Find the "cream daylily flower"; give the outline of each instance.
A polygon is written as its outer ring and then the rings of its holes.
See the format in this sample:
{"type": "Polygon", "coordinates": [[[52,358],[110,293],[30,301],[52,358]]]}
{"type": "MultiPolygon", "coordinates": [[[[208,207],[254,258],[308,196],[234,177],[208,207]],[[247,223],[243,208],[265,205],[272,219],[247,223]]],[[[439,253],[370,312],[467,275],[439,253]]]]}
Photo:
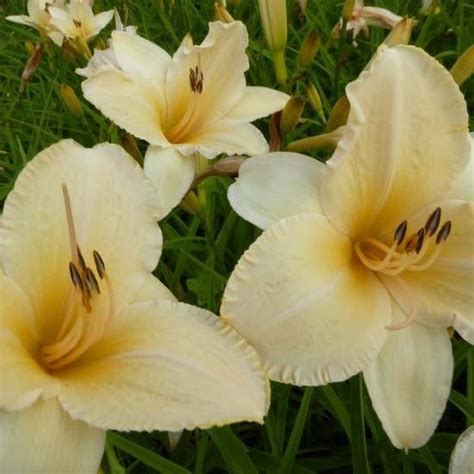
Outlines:
{"type": "Polygon", "coordinates": [[[51,16],[51,25],[63,34],[67,38],[72,40],[79,39],[88,42],[98,35],[101,30],[111,21],[114,15],[114,10],[107,11],[94,15],[92,7],[92,2],[85,0],[72,0],[63,8],[48,7],[49,12],[51,16]]]}
{"type": "MultiPolygon", "coordinates": [[[[393,29],[402,19],[402,17],[384,8],[365,6],[363,0],[356,0],[351,17],[348,21],[346,27],[347,31],[352,31],[352,34],[354,41],[361,31],[363,31],[367,37],[369,31],[368,26],[375,26],[387,29],[393,29]]],[[[339,37],[342,26],[342,18],[333,29],[332,36],[339,37]]]]}
{"type": "Polygon", "coordinates": [[[138,165],[117,145],[103,144],[87,150],[71,140],[65,140],[43,151],[25,167],[6,201],[0,223],[0,442],[0,472],[65,472],[96,473],[104,447],[106,429],[175,431],[226,424],[242,420],[262,421],[268,402],[268,387],[257,353],[233,330],[207,311],[176,302],[168,290],[151,274],[160,256],[162,239],[156,220],[159,216],[154,192],[138,165]]]}
{"type": "Polygon", "coordinates": [[[284,108],[288,95],[267,88],[246,86],[245,73],[249,66],[245,52],[248,42],[247,28],[240,22],[227,23],[215,22],[210,24],[208,34],[200,46],[185,41],[172,57],[158,46],[130,32],[113,31],[111,47],[107,53],[96,53],[102,57],[91,60],[99,66],[78,71],[89,78],[82,85],[84,96],[104,114],[125,130],[150,143],[145,159],[144,171],[154,184],[166,213],[178,203],[187,191],[195,175],[197,153],[211,160],[220,153],[235,154],[258,154],[269,150],[263,134],[249,122],[284,108]],[[109,64],[104,63],[108,56],[109,64]]]}
{"type": "Polygon", "coordinates": [[[6,19],[15,23],[21,24],[33,27],[41,33],[49,37],[56,45],[61,46],[63,41],[63,34],[56,30],[56,29],[52,24],[49,8],[54,7],[58,9],[64,9],[64,0],[28,0],[27,7],[28,15],[15,15],[6,17],[6,19]]]}
{"type": "Polygon", "coordinates": [[[259,351],[273,380],[300,385],[317,385],[344,380],[362,370],[375,409],[394,446],[412,449],[425,443],[433,432],[444,409],[450,391],[453,363],[447,327],[452,326],[468,341],[474,344],[474,247],[473,162],[465,101],[448,71],[419,48],[400,46],[392,48],[381,47],[369,68],[346,89],[351,109],[345,132],[327,166],[311,158],[293,153],[280,153],[251,158],[241,167],[239,180],[229,188],[229,199],[236,212],[265,231],[243,256],[228,282],[220,314],[259,351]]]}
{"type": "Polygon", "coordinates": [[[462,433],[457,441],[451,456],[449,468],[449,474],[474,474],[474,425],[472,425],[462,433]]]}

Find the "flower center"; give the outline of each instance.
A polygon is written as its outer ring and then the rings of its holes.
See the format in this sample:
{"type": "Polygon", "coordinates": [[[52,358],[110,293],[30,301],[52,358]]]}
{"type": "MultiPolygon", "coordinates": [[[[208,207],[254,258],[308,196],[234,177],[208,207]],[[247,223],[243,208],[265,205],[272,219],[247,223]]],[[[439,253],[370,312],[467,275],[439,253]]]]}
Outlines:
{"type": "Polygon", "coordinates": [[[63,320],[52,342],[40,348],[40,358],[46,368],[50,370],[56,370],[64,367],[75,361],[95,343],[103,337],[106,328],[115,311],[113,289],[103,260],[99,253],[94,249],[93,257],[96,273],[87,265],[76,239],[76,235],[69,195],[66,185],[63,184],[63,192],[70,242],[72,259],[69,264],[69,273],[73,288],[69,297],[68,306],[63,320]],[[92,313],[93,307],[102,293],[97,275],[104,284],[108,294],[109,304],[108,311],[100,311],[92,313]]]}
{"type": "Polygon", "coordinates": [[[369,269],[381,275],[392,276],[391,283],[397,283],[408,305],[400,305],[398,299],[386,285],[387,289],[407,317],[402,323],[386,327],[390,329],[401,329],[409,325],[414,319],[416,310],[413,301],[408,290],[403,282],[398,276],[405,271],[417,272],[426,270],[433,265],[440,255],[444,243],[450,235],[452,225],[451,221],[445,221],[440,227],[441,219],[441,208],[437,207],[428,218],[425,225],[407,237],[408,222],[404,220],[396,229],[393,236],[393,243],[389,245],[375,238],[365,238],[355,243],[354,250],[360,261],[369,269]]]}
{"type": "Polygon", "coordinates": [[[172,143],[181,143],[186,135],[194,128],[199,110],[199,96],[202,94],[204,86],[204,75],[199,64],[194,68],[189,68],[189,83],[191,92],[187,108],[185,112],[177,124],[170,129],[167,134],[167,139],[172,143]]]}

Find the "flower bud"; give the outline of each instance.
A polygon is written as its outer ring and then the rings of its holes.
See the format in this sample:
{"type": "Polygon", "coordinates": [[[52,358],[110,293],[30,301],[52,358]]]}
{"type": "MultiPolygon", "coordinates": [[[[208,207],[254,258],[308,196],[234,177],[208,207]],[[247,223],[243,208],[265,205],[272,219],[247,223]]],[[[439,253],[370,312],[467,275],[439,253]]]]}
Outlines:
{"type": "Polygon", "coordinates": [[[332,109],[329,116],[326,127],[328,131],[332,131],[336,129],[341,126],[346,124],[350,109],[350,105],[346,95],[341,96],[332,109]]]}
{"type": "Polygon", "coordinates": [[[267,44],[273,55],[273,61],[278,82],[283,85],[287,83],[287,73],[285,61],[285,51],[287,39],[287,15],[286,0],[258,0],[261,21],[267,44]]]}
{"type": "Polygon", "coordinates": [[[313,83],[309,83],[306,89],[306,94],[309,102],[311,106],[316,112],[320,118],[323,123],[326,123],[326,119],[325,117],[321,99],[319,93],[317,89],[313,83]]]}
{"type": "Polygon", "coordinates": [[[72,87],[67,84],[62,84],[59,91],[62,98],[66,106],[73,115],[79,118],[81,118],[85,115],[81,104],[75,92],[72,87]]]}
{"type": "Polygon", "coordinates": [[[143,165],[144,160],[137,143],[136,139],[130,133],[125,133],[121,140],[123,148],[141,165],[143,165]]]}
{"type": "Polygon", "coordinates": [[[29,55],[31,55],[36,51],[36,47],[34,43],[31,41],[25,41],[24,45],[25,49],[29,55]]]}
{"type": "Polygon", "coordinates": [[[456,83],[460,86],[474,73],[474,45],[472,45],[466,50],[465,50],[452,67],[450,71],[452,76],[456,83]]]}
{"type": "Polygon", "coordinates": [[[352,15],[352,13],[354,9],[355,4],[355,0],[345,0],[341,16],[346,21],[350,19],[352,15]]]}
{"type": "Polygon", "coordinates": [[[304,109],[305,103],[303,99],[299,97],[292,97],[288,102],[282,112],[280,124],[280,130],[283,135],[287,134],[293,130],[297,125],[302,115],[304,109]]]}
{"type": "Polygon", "coordinates": [[[417,22],[414,18],[404,17],[390,32],[384,41],[384,43],[389,47],[393,47],[397,45],[403,44],[407,44],[410,42],[412,31],[417,22]]]}
{"type": "Polygon", "coordinates": [[[342,127],[331,132],[310,137],[293,142],[288,145],[287,150],[293,152],[304,152],[310,150],[326,148],[329,149],[334,149],[343,135],[343,127],[342,127]]]}
{"type": "Polygon", "coordinates": [[[231,14],[228,11],[225,6],[225,2],[219,1],[214,4],[215,12],[214,16],[216,21],[220,21],[224,23],[231,23],[235,21],[231,14]]]}
{"type": "Polygon", "coordinates": [[[320,47],[321,41],[321,37],[319,32],[315,31],[311,31],[305,38],[299,52],[298,57],[298,65],[303,68],[306,68],[311,65],[320,47]]]}
{"type": "Polygon", "coordinates": [[[40,44],[36,43],[33,51],[26,64],[21,76],[21,81],[25,82],[29,81],[38,68],[40,64],[42,56],[42,48],[40,44]]]}

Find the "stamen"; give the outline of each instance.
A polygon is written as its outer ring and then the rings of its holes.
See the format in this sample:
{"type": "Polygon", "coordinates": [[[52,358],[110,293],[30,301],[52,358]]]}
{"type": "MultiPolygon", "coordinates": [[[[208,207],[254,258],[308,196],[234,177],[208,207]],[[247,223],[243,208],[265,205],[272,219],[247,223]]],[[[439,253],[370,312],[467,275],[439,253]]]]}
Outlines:
{"type": "Polygon", "coordinates": [[[94,273],[93,272],[90,268],[86,268],[86,280],[90,286],[92,290],[94,290],[97,294],[101,293],[99,285],[94,273]]]}
{"type": "Polygon", "coordinates": [[[69,195],[67,187],[65,183],[63,183],[62,186],[63,195],[69,235],[70,240],[70,244],[72,259],[73,263],[79,266],[78,249],[76,234],[73,217],[71,204],[69,195]]]}
{"type": "Polygon", "coordinates": [[[81,251],[79,245],[77,245],[77,251],[78,255],[79,267],[84,276],[87,270],[87,266],[84,259],[81,251]]]}
{"type": "Polygon", "coordinates": [[[73,284],[75,288],[79,289],[81,292],[84,291],[84,283],[82,278],[79,272],[73,262],[69,262],[69,270],[71,279],[73,284]]]}
{"type": "Polygon", "coordinates": [[[99,275],[100,279],[103,279],[106,273],[105,265],[103,260],[99,253],[95,249],[93,252],[93,256],[95,263],[98,275],[99,275]]]}
{"type": "Polygon", "coordinates": [[[81,28],[82,24],[81,21],[74,19],[72,20],[74,24],[77,28],[81,28]]]}
{"type": "Polygon", "coordinates": [[[405,237],[407,230],[408,224],[406,220],[399,225],[395,231],[394,236],[394,241],[397,245],[401,245],[405,237]]]}
{"type": "Polygon", "coordinates": [[[200,95],[203,91],[203,83],[204,79],[203,74],[198,64],[195,68],[196,69],[190,68],[189,73],[189,81],[192,92],[196,92],[200,95]]]}
{"type": "Polygon", "coordinates": [[[443,224],[443,225],[436,237],[436,244],[438,244],[438,245],[442,242],[446,241],[446,240],[450,234],[452,225],[451,222],[452,221],[448,221],[443,224]]]}
{"type": "Polygon", "coordinates": [[[417,238],[418,236],[415,246],[415,250],[416,254],[419,254],[423,246],[425,234],[425,230],[426,229],[422,228],[417,232],[417,238]]]}
{"type": "Polygon", "coordinates": [[[441,208],[439,207],[435,209],[435,210],[428,219],[425,225],[425,230],[428,236],[430,237],[435,233],[439,226],[441,217],[441,208]]]}

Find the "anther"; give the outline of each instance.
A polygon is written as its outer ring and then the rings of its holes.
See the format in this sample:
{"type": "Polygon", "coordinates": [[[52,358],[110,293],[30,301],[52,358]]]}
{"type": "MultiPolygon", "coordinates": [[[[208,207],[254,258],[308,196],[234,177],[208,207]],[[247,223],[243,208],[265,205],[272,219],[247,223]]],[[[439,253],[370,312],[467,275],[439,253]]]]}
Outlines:
{"type": "Polygon", "coordinates": [[[196,69],[190,68],[189,73],[189,79],[190,87],[192,91],[201,94],[203,90],[203,83],[204,79],[203,74],[198,65],[194,68],[196,69]]]}
{"type": "Polygon", "coordinates": [[[441,228],[436,237],[436,244],[439,244],[445,241],[448,237],[451,231],[452,226],[451,221],[446,221],[441,228]]]}
{"type": "Polygon", "coordinates": [[[428,236],[430,237],[435,233],[438,228],[440,223],[441,213],[441,208],[439,207],[435,209],[435,210],[430,216],[427,221],[424,228],[428,236]]]}
{"type": "Polygon", "coordinates": [[[95,292],[99,294],[101,293],[99,285],[94,273],[90,268],[86,268],[86,274],[85,278],[88,284],[95,292]]]}
{"type": "Polygon", "coordinates": [[[74,19],[73,20],[74,25],[78,28],[81,28],[82,24],[81,21],[74,19]]]}
{"type": "Polygon", "coordinates": [[[394,236],[394,242],[398,245],[400,245],[403,241],[405,237],[407,230],[407,225],[408,227],[407,221],[403,221],[397,228],[395,231],[394,236]]]}
{"type": "Polygon", "coordinates": [[[99,275],[100,279],[103,279],[106,274],[106,271],[104,262],[102,258],[99,253],[95,250],[93,252],[93,256],[95,263],[98,275],[99,275]]]}
{"type": "Polygon", "coordinates": [[[78,270],[72,261],[69,264],[69,270],[71,279],[74,286],[82,291],[84,291],[84,283],[82,278],[78,270]]]}
{"type": "Polygon", "coordinates": [[[84,275],[87,273],[87,266],[85,262],[85,260],[80,249],[79,245],[77,245],[77,252],[78,256],[79,264],[81,270],[84,275]]]}
{"type": "Polygon", "coordinates": [[[423,246],[425,234],[425,230],[426,229],[422,228],[417,232],[417,240],[415,246],[415,251],[418,255],[419,254],[423,246]]]}

